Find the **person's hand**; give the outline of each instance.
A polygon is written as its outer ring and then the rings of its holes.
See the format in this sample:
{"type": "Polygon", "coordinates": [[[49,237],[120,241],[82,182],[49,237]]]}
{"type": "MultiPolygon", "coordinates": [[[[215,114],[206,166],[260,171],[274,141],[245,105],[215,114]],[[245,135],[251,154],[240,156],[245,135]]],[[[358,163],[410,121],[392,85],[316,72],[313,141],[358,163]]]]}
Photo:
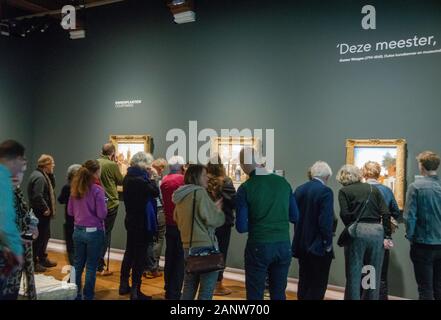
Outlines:
{"type": "Polygon", "coordinates": [[[29,229],[30,231],[33,235],[33,239],[36,240],[38,238],[39,234],[38,227],[34,226],[31,226],[29,229]]]}
{"type": "Polygon", "coordinates": [[[390,239],[384,239],[384,246],[385,250],[389,250],[393,248],[394,246],[394,244],[392,240],[390,239]]]}
{"type": "Polygon", "coordinates": [[[216,207],[220,210],[222,210],[223,204],[223,199],[221,198],[215,202],[216,207]]]}
{"type": "Polygon", "coordinates": [[[50,212],[51,213],[50,209],[48,209],[42,214],[45,216],[50,216],[50,212]]]}

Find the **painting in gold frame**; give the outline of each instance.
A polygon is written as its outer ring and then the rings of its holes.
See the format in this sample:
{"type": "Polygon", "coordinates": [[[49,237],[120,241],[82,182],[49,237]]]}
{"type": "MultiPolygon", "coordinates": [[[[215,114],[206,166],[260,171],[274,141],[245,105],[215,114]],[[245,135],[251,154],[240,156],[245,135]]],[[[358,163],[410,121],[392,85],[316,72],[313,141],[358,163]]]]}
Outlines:
{"type": "Polygon", "coordinates": [[[150,153],[152,152],[152,137],[148,135],[110,135],[110,142],[115,146],[116,150],[116,159],[120,170],[123,176],[125,176],[130,165],[131,157],[138,152],[142,151],[150,153]]]}
{"type": "Polygon", "coordinates": [[[377,162],[381,165],[382,169],[379,181],[385,185],[392,189],[400,209],[403,210],[405,198],[405,180],[406,174],[405,170],[406,154],[406,140],[402,139],[348,139],[346,142],[346,163],[362,168],[366,162],[371,161],[377,162]]]}
{"type": "Polygon", "coordinates": [[[215,137],[211,139],[211,149],[213,154],[217,154],[220,156],[221,160],[224,165],[227,176],[231,178],[236,187],[237,186],[244,182],[247,178],[247,176],[243,171],[240,166],[239,154],[241,150],[245,147],[253,147],[259,154],[261,151],[261,143],[260,139],[253,137],[242,137],[233,136],[229,137],[215,137]]]}

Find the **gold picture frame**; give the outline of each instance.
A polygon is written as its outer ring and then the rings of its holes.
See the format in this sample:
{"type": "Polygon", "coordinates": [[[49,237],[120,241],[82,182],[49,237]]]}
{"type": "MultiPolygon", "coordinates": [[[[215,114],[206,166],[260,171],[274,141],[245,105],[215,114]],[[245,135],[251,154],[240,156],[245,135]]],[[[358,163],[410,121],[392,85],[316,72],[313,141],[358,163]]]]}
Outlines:
{"type": "MultiPolygon", "coordinates": [[[[115,147],[116,151],[115,153],[120,171],[123,176],[125,176],[130,165],[131,156],[138,152],[142,151],[146,152],[151,153],[153,149],[153,138],[149,135],[110,135],[109,140],[115,147]]],[[[122,191],[122,187],[118,186],[118,191],[122,191]]]]}
{"type": "Polygon", "coordinates": [[[240,162],[238,156],[241,149],[245,147],[252,147],[256,150],[258,154],[261,154],[261,140],[257,138],[253,137],[240,136],[232,136],[228,137],[213,137],[211,140],[211,149],[214,154],[218,154],[221,158],[222,162],[224,165],[227,176],[231,178],[233,182],[236,186],[244,182],[247,178],[246,174],[243,171],[240,166],[240,162]]]}
{"type": "Polygon", "coordinates": [[[346,142],[346,163],[360,167],[361,167],[368,161],[374,161],[379,162],[382,167],[382,174],[380,178],[380,182],[388,186],[392,189],[398,204],[400,210],[404,210],[405,194],[406,170],[406,149],[407,143],[405,139],[348,139],[346,142]]]}

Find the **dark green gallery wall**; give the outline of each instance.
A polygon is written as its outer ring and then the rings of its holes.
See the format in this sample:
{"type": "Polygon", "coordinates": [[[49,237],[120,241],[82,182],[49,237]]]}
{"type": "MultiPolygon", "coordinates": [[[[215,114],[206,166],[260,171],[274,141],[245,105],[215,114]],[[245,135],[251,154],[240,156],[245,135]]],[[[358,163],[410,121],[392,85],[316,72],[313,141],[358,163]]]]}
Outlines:
{"type": "MultiPolygon", "coordinates": [[[[434,36],[441,42],[441,3],[437,1],[386,1],[325,1],[268,1],[198,0],[197,5],[197,22],[185,25],[175,25],[164,1],[131,1],[92,11],[87,16],[87,39],[73,42],[59,36],[44,39],[46,50],[39,54],[38,80],[35,84],[33,145],[35,157],[44,152],[53,154],[57,163],[56,173],[59,192],[68,165],[98,156],[101,145],[108,140],[109,134],[151,134],[155,140],[155,156],[164,156],[169,143],[164,140],[168,130],[174,128],[188,129],[188,121],[197,119],[199,128],[250,128],[275,129],[275,167],[286,171],[287,178],[294,187],[304,182],[308,166],[318,159],[327,160],[335,172],[345,161],[345,139],[350,138],[404,138],[408,141],[407,178],[410,183],[417,172],[415,156],[427,148],[440,152],[441,120],[441,54],[437,54],[353,63],[340,63],[336,45],[341,42],[358,43],[405,39],[418,35],[434,36]],[[375,5],[377,10],[377,30],[366,31],[361,28],[361,7],[367,3],[375,5]],[[115,100],[141,99],[143,103],[132,109],[114,109],[115,100]]],[[[409,253],[402,226],[395,237],[397,247],[393,250],[390,271],[390,294],[410,298],[418,297],[409,253]]],[[[243,251],[247,237],[234,233],[228,263],[230,267],[243,268],[243,251]]],[[[336,258],[333,264],[330,279],[331,284],[345,286],[343,251],[336,247],[336,258]]],[[[121,205],[112,243],[113,247],[124,248],[125,236],[123,225],[124,209],[121,205]]],[[[62,239],[62,207],[53,225],[53,237],[62,239]]],[[[293,260],[291,276],[297,276],[297,263],[293,260]]],[[[331,185],[336,195],[339,187],[333,178],[331,185]]]]}
{"type": "Polygon", "coordinates": [[[24,43],[21,41],[0,37],[0,141],[7,139],[16,139],[26,145],[28,158],[32,158],[32,124],[33,90],[32,86],[33,82],[33,72],[28,53],[29,53],[30,43],[24,43]]]}

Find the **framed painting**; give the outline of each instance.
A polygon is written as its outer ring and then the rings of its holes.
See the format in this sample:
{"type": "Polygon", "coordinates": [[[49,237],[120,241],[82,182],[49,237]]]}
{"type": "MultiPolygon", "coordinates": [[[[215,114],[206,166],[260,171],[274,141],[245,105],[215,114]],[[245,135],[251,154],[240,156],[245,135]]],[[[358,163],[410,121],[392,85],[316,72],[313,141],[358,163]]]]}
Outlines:
{"type": "Polygon", "coordinates": [[[380,164],[382,169],[379,182],[389,187],[393,192],[397,201],[400,210],[403,210],[405,199],[405,180],[406,174],[405,170],[406,156],[406,140],[402,139],[348,139],[346,142],[347,155],[346,156],[346,163],[362,168],[367,161],[374,161],[380,164]]]}
{"type": "Polygon", "coordinates": [[[229,137],[216,137],[212,138],[211,143],[211,149],[213,153],[219,155],[223,164],[225,168],[226,173],[232,180],[235,186],[239,185],[247,179],[247,175],[243,171],[240,166],[240,162],[239,155],[240,151],[245,147],[253,147],[259,154],[261,151],[261,143],[260,139],[253,137],[236,137],[233,136],[229,137]]]}
{"type": "Polygon", "coordinates": [[[150,153],[152,152],[153,145],[152,142],[152,137],[148,135],[110,135],[110,142],[115,146],[116,150],[116,159],[120,170],[123,176],[125,176],[130,165],[131,157],[138,152],[142,151],[150,153]]]}

